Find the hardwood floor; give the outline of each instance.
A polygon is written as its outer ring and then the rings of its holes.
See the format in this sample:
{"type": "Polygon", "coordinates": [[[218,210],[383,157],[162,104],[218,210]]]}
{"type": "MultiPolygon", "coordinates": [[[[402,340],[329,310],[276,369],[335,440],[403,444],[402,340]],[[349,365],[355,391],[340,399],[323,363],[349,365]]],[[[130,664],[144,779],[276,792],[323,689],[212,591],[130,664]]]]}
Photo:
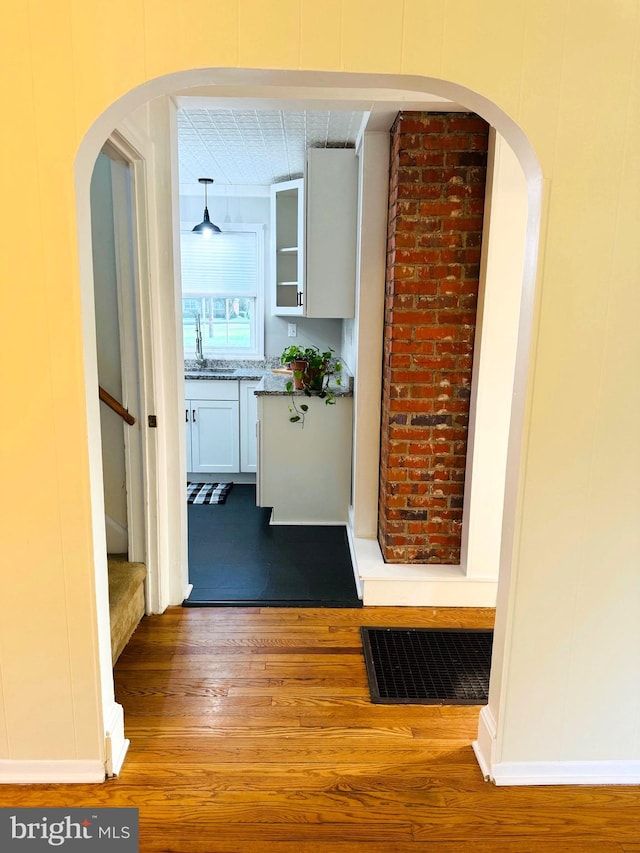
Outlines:
{"type": "Polygon", "coordinates": [[[123,705],[130,750],[120,777],[100,785],[0,786],[0,806],[134,806],[140,809],[140,850],[152,853],[346,853],[407,853],[411,851],[500,853],[640,853],[640,789],[631,787],[547,787],[499,788],[484,782],[470,745],[477,730],[478,707],[388,706],[370,704],[358,629],[360,625],[423,627],[491,627],[493,610],[411,608],[313,609],[172,608],[163,615],[143,619],[115,669],[117,698],[123,705]]]}

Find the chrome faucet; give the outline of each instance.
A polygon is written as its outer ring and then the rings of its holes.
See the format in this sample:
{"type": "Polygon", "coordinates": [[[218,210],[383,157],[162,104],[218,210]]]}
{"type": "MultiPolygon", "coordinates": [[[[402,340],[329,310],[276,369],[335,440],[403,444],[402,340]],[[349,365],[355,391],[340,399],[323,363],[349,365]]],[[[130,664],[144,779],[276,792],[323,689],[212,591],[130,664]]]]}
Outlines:
{"type": "Polygon", "coordinates": [[[200,313],[195,311],[195,339],[196,361],[202,364],[205,360],[203,352],[203,344],[201,328],[200,313]]]}

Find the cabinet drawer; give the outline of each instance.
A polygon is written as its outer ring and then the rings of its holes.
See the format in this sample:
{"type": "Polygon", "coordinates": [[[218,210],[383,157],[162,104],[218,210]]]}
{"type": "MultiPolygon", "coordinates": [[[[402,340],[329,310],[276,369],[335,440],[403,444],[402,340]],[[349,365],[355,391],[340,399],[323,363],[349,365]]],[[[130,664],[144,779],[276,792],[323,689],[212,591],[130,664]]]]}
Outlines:
{"type": "Polygon", "coordinates": [[[239,400],[239,384],[238,380],[185,380],[185,396],[187,399],[210,400],[239,400]]]}

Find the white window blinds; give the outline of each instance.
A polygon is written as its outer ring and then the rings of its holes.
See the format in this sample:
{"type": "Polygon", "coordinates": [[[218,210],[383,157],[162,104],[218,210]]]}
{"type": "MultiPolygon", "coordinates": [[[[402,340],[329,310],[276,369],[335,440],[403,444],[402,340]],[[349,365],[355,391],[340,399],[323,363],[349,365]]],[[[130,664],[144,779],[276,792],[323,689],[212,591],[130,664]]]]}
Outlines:
{"type": "Polygon", "coordinates": [[[257,234],[251,231],[243,232],[226,231],[206,237],[199,233],[187,232],[181,234],[182,289],[184,296],[209,294],[227,297],[256,297],[258,290],[258,273],[257,234]]]}

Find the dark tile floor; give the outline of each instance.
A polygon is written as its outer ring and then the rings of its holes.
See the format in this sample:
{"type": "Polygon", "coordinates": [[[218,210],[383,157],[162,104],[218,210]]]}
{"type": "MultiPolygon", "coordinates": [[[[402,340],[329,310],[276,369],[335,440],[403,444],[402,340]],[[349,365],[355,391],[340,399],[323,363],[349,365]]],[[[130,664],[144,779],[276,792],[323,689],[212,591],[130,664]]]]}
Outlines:
{"type": "Polygon", "coordinates": [[[357,595],[345,526],[269,526],[270,509],[255,507],[255,485],[234,484],[226,503],[219,506],[188,506],[189,539],[189,578],[194,588],[184,606],[226,605],[360,607],[361,603],[357,595]]]}

